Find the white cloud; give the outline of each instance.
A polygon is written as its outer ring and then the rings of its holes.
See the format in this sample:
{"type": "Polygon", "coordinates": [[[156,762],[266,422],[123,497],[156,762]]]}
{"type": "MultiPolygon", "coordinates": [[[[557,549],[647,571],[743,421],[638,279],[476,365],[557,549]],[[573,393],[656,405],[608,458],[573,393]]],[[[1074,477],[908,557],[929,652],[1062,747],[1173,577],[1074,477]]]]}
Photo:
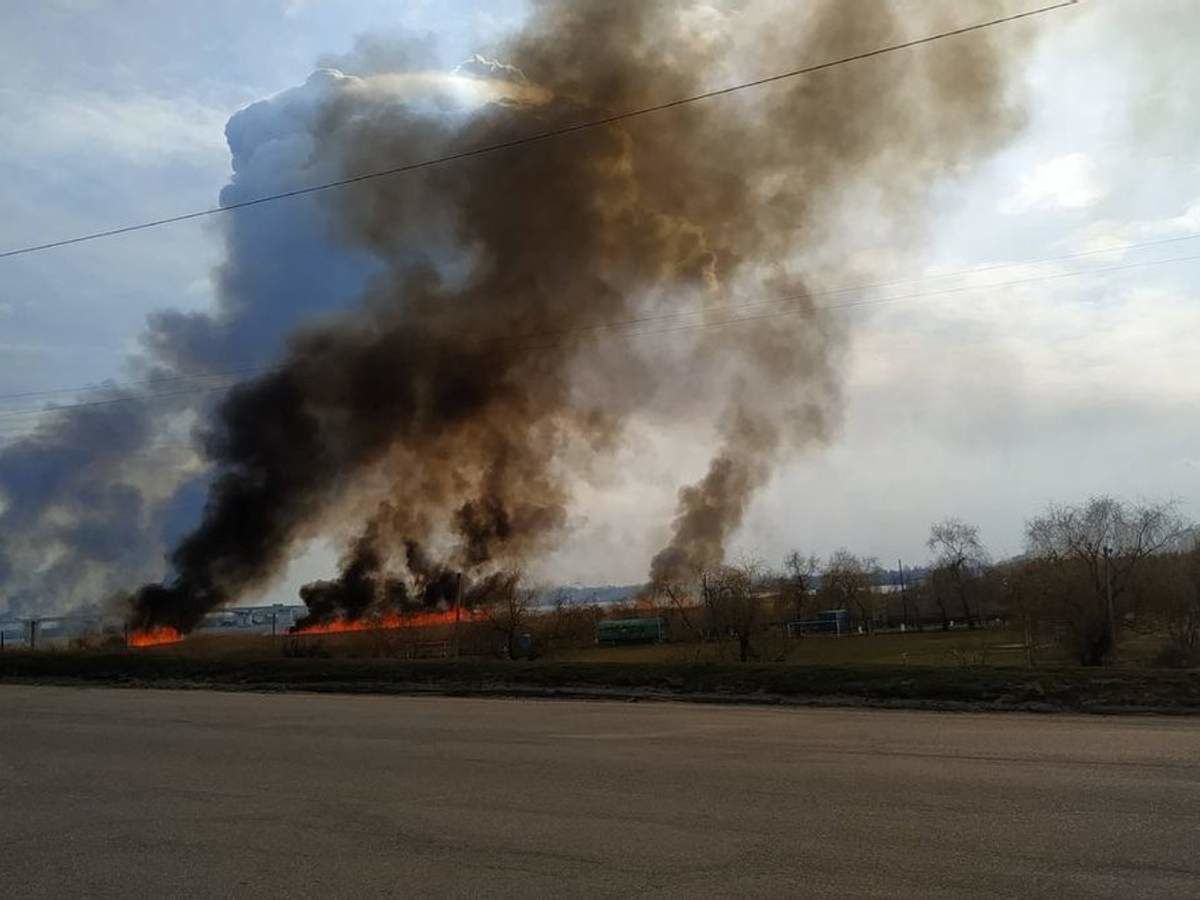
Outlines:
{"type": "Polygon", "coordinates": [[[283,0],[283,13],[285,17],[290,18],[300,14],[305,11],[305,9],[313,4],[316,0],[283,0]]]}
{"type": "Polygon", "coordinates": [[[1141,233],[1170,235],[1200,232],[1200,199],[1197,199],[1180,215],[1161,220],[1138,223],[1141,233]]]}
{"type": "Polygon", "coordinates": [[[1039,164],[1029,173],[1022,177],[1016,193],[1000,203],[1000,211],[1006,214],[1017,214],[1040,209],[1080,209],[1092,206],[1107,195],[1107,188],[1100,182],[1095,164],[1087,155],[1078,152],[1059,156],[1039,164]]]}
{"type": "MultiPolygon", "coordinates": [[[[1185,288],[1085,276],[1077,278],[988,288],[986,276],[964,278],[962,285],[979,284],[977,289],[880,310],[860,321],[850,380],[852,388],[887,392],[896,388],[913,403],[924,393],[929,403],[957,406],[973,391],[990,399],[977,407],[986,420],[990,404],[1000,400],[1017,406],[1068,411],[1098,395],[1154,411],[1200,404],[1200,385],[1194,377],[1192,337],[1200,328],[1200,295],[1185,288]]],[[[1068,266],[1044,273],[1051,276],[1072,271],[1068,266]]]]}
{"type": "Polygon", "coordinates": [[[165,97],[142,93],[126,97],[99,92],[43,95],[7,91],[0,99],[6,121],[7,155],[60,157],[80,153],[109,155],[141,165],[165,162],[218,163],[227,158],[223,129],[230,110],[210,108],[190,98],[165,97]]]}
{"type": "Polygon", "coordinates": [[[1185,239],[1200,233],[1200,199],[1195,199],[1181,214],[1155,219],[1129,220],[1125,221],[1107,219],[1091,223],[1072,236],[1068,243],[1083,252],[1112,251],[1118,255],[1130,244],[1161,239],[1185,239]]]}

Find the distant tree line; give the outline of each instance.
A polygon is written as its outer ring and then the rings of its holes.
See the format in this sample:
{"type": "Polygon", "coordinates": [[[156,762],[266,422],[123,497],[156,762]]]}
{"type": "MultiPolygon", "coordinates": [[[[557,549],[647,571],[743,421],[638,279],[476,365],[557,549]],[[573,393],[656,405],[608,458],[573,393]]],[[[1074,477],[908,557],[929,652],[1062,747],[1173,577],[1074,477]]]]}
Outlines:
{"type": "Polygon", "coordinates": [[[845,609],[853,632],[868,636],[880,630],[1007,626],[1022,635],[1029,664],[1034,665],[1042,648],[1050,647],[1087,667],[1115,662],[1123,639],[1133,634],[1161,640],[1160,664],[1200,666],[1200,529],[1186,526],[1171,504],[1128,503],[1102,495],[1076,505],[1052,505],[1026,523],[1024,553],[1012,558],[993,562],[975,525],[953,517],[933,524],[926,543],[931,555],[928,565],[902,572],[884,570],[876,559],[840,549],[824,559],[797,550],[789,553],[778,570],[752,560],[691,573],[674,584],[655,585],[650,596],[613,612],[622,616],[650,609],[671,616],[675,625],[701,640],[726,640],[742,661],[763,657],[763,646],[789,624],[810,621],[822,610],[845,609]]]}
{"type": "Polygon", "coordinates": [[[482,606],[476,623],[493,635],[500,653],[513,657],[522,653],[526,634],[534,631],[542,648],[593,642],[600,619],[654,615],[666,617],[673,640],[711,645],[742,660],[783,658],[778,641],[805,631],[824,611],[843,610],[850,632],[868,637],[882,631],[1004,627],[1021,637],[1028,665],[1067,658],[1085,666],[1107,665],[1120,658],[1122,644],[1131,638],[1158,643],[1160,665],[1200,666],[1200,528],[1185,525],[1172,504],[1130,503],[1101,495],[1075,505],[1050,505],[1026,523],[1024,552],[1011,558],[993,561],[975,525],[953,517],[932,524],[926,543],[931,558],[920,567],[885,570],[875,558],[840,548],[824,559],[795,549],[775,568],[755,559],[690,572],[672,582],[646,586],[636,597],[605,603],[594,597],[581,601],[578,592],[523,589],[519,571],[496,581],[494,595],[482,606]]]}

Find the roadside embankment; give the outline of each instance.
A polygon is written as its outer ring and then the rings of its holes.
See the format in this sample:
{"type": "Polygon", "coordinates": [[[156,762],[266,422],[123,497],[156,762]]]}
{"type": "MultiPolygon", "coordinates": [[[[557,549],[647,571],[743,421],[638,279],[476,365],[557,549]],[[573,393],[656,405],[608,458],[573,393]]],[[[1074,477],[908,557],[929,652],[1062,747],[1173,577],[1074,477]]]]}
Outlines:
{"type": "Polygon", "coordinates": [[[161,653],[54,653],[12,652],[0,655],[0,681],[279,691],[288,690],[359,693],[427,693],[459,695],[817,705],[856,705],[906,708],[1031,711],[1200,713],[1200,673],[1176,670],[1067,668],[1036,670],[994,667],[834,666],[524,662],[457,660],[406,661],[391,659],[208,659],[161,653]]]}

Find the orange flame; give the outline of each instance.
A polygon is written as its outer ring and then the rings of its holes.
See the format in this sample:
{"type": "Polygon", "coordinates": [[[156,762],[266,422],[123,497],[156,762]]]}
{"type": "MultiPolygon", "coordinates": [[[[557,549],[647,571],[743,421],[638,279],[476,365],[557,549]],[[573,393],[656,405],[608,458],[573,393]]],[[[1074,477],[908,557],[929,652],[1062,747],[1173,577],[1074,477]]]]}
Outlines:
{"type": "Polygon", "coordinates": [[[329,634],[450,625],[457,621],[466,623],[479,621],[483,615],[481,611],[462,608],[456,609],[452,608],[444,611],[432,611],[403,614],[395,613],[357,620],[336,620],[331,622],[315,624],[302,629],[294,630],[294,634],[329,634]]]}
{"type": "Polygon", "coordinates": [[[184,639],[184,635],[178,630],[170,626],[160,626],[148,629],[132,631],[129,636],[129,646],[137,648],[149,647],[180,642],[184,639]]]}

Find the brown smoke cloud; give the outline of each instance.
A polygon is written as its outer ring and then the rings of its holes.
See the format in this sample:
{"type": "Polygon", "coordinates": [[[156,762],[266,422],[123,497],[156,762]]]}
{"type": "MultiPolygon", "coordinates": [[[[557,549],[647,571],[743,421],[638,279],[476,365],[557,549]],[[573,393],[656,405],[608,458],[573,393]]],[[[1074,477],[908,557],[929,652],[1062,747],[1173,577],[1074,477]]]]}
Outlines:
{"type": "MultiPolygon", "coordinates": [[[[631,416],[715,417],[720,446],[704,479],[681,492],[673,537],[651,566],[656,580],[717,562],[780,455],[826,437],[837,424],[844,329],[809,299],[795,262],[802,247],[825,239],[825,217],[853,191],[868,188],[876,208],[911,218],[932,184],[998,146],[1020,123],[1006,86],[1008,36],[981,34],[819,73],[746,95],[700,104],[329,194],[329,213],[340,240],[383,262],[359,310],[297,332],[279,369],[231,391],[205,433],[205,448],[217,471],[202,522],[172,553],[173,580],[143,588],[134,598],[133,624],[192,628],[207,610],[269,584],[297,541],[318,532],[351,493],[369,493],[376,508],[350,550],[342,580],[307,589],[314,616],[359,615],[386,595],[414,602],[412,586],[436,568],[426,555],[433,546],[450,567],[485,576],[551,548],[566,523],[573,480],[593,459],[618,447],[631,416]],[[745,304],[785,295],[793,298],[788,314],[634,340],[612,340],[610,324],[697,309],[687,325],[719,324],[745,304]],[[397,576],[410,587],[386,587],[397,576]]],[[[959,4],[906,6],[904,19],[877,3],[785,4],[753,16],[738,5],[560,0],[536,4],[527,24],[503,50],[508,68],[459,75],[492,97],[468,115],[414,102],[387,73],[339,80],[323,110],[313,152],[351,174],[513,138],[709,89],[750,63],[757,72],[837,57],[966,20],[959,4]]]]}

